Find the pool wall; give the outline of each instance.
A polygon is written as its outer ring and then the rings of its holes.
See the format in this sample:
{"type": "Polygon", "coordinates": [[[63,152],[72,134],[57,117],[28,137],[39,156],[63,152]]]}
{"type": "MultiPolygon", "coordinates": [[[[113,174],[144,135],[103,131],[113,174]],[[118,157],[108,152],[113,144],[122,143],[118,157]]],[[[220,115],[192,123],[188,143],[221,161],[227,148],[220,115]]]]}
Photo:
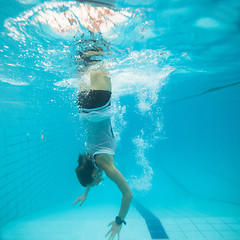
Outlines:
{"type": "MultiPolygon", "coordinates": [[[[59,108],[52,109],[47,107],[49,105],[39,105],[26,99],[27,95],[22,88],[5,85],[5,94],[2,95],[0,110],[0,213],[0,227],[12,219],[27,215],[42,208],[59,203],[70,196],[69,185],[73,186],[73,171],[75,162],[72,161],[77,157],[76,148],[74,144],[73,130],[67,121],[68,115],[64,116],[59,108]]],[[[50,98],[44,100],[48,102],[50,98]]]]}
{"type": "Polygon", "coordinates": [[[239,176],[240,164],[239,160],[240,152],[239,148],[240,138],[239,136],[240,130],[239,124],[240,120],[239,106],[240,100],[239,96],[240,88],[238,85],[209,93],[201,96],[197,96],[191,99],[167,104],[163,107],[164,115],[164,128],[167,139],[159,142],[150,155],[156,156],[152,160],[153,169],[162,169],[168,176],[178,186],[186,193],[198,198],[203,198],[240,205],[240,181],[239,176]]]}

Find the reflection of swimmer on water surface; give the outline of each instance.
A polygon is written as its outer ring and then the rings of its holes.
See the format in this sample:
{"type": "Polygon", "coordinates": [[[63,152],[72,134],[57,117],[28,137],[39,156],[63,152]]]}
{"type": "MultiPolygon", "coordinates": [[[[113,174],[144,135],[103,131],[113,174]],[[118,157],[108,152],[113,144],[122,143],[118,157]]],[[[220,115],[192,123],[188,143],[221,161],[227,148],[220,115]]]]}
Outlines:
{"type": "Polygon", "coordinates": [[[117,24],[126,21],[131,15],[130,13],[123,11],[115,11],[109,8],[105,7],[96,7],[86,4],[80,3],[71,6],[66,10],[61,12],[53,10],[54,9],[44,11],[46,12],[41,12],[37,18],[42,24],[47,24],[58,32],[62,33],[66,33],[72,31],[78,32],[82,32],[83,28],[87,29],[94,33],[100,32],[103,33],[107,32],[117,24]]]}
{"type": "Polygon", "coordinates": [[[101,64],[100,59],[96,60],[97,57],[101,58],[104,53],[103,49],[95,44],[94,43],[90,49],[85,49],[85,52],[79,52],[79,58],[82,59],[85,70],[90,73],[90,85],[83,81],[82,81],[79,94],[78,95],[78,106],[80,110],[80,114],[83,120],[87,136],[85,145],[86,147],[86,152],[79,155],[78,162],[78,166],[76,169],[76,174],[79,181],[82,186],[86,187],[85,193],[75,200],[74,205],[79,202],[81,204],[86,200],[89,190],[93,187],[100,184],[103,179],[102,175],[105,171],[106,176],[115,183],[122,194],[122,200],[120,210],[114,221],[110,222],[111,228],[106,235],[107,237],[110,233],[109,239],[114,239],[115,236],[120,234],[122,223],[126,224],[125,220],[132,198],[132,193],[124,177],[116,168],[114,164],[114,159],[116,147],[116,142],[111,123],[111,102],[112,88],[110,76],[104,66],[98,66],[101,64]]]}

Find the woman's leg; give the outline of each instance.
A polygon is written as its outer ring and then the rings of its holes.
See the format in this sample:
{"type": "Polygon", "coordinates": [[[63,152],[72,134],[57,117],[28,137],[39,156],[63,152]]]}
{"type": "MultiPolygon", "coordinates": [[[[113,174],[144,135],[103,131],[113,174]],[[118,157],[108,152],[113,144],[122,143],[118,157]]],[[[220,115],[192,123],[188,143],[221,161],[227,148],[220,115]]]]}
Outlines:
{"type": "Polygon", "coordinates": [[[112,91],[111,80],[109,76],[109,74],[106,70],[100,69],[98,70],[94,70],[90,73],[90,77],[91,89],[94,90],[103,90],[112,91]]]}

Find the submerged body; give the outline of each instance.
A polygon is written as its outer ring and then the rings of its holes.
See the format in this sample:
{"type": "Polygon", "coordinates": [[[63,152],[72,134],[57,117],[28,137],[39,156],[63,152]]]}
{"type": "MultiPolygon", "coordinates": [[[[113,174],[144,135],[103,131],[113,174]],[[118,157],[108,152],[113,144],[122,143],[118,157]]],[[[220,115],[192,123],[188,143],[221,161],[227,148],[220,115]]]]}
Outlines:
{"type": "Polygon", "coordinates": [[[102,180],[102,173],[105,172],[106,176],[114,182],[122,193],[122,201],[120,210],[115,220],[110,223],[112,227],[106,235],[110,235],[109,239],[113,239],[117,233],[119,239],[119,234],[123,223],[127,223],[124,220],[127,214],[132,198],[132,193],[125,179],[122,175],[116,168],[114,164],[114,158],[116,147],[116,143],[111,123],[111,91],[112,93],[111,80],[106,70],[93,70],[90,75],[90,87],[85,82],[81,86],[81,90],[79,94],[78,104],[80,109],[80,113],[85,125],[87,136],[86,144],[87,157],[80,162],[79,166],[76,170],[77,176],[81,184],[87,186],[84,194],[76,199],[74,204],[80,201],[80,205],[84,202],[91,187],[99,184],[102,180]],[[87,182],[86,179],[89,179],[86,173],[90,167],[84,167],[84,161],[86,166],[90,164],[93,170],[88,173],[91,174],[92,179],[87,182]]]}

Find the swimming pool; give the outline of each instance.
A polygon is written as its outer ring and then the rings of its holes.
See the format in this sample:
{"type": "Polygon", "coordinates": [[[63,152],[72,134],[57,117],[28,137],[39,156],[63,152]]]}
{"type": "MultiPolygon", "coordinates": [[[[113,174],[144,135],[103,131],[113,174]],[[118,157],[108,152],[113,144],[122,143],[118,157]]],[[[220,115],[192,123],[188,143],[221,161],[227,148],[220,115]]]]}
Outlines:
{"type": "Polygon", "coordinates": [[[82,207],[72,207],[73,200],[84,191],[77,181],[74,171],[78,155],[84,148],[84,129],[80,120],[76,102],[77,93],[81,79],[81,62],[77,61],[76,53],[87,47],[90,41],[94,41],[108,52],[103,60],[111,75],[113,91],[113,127],[117,141],[116,166],[124,174],[134,194],[134,200],[126,219],[127,223],[121,231],[121,239],[240,239],[240,182],[239,178],[240,134],[240,94],[239,68],[240,62],[240,36],[239,32],[240,14],[240,3],[236,1],[176,1],[134,1],[128,0],[79,2],[66,1],[12,0],[0,2],[0,30],[1,34],[0,51],[0,157],[0,219],[1,239],[104,239],[108,224],[118,213],[121,196],[113,184],[106,178],[102,185],[93,190],[82,207]]]}

